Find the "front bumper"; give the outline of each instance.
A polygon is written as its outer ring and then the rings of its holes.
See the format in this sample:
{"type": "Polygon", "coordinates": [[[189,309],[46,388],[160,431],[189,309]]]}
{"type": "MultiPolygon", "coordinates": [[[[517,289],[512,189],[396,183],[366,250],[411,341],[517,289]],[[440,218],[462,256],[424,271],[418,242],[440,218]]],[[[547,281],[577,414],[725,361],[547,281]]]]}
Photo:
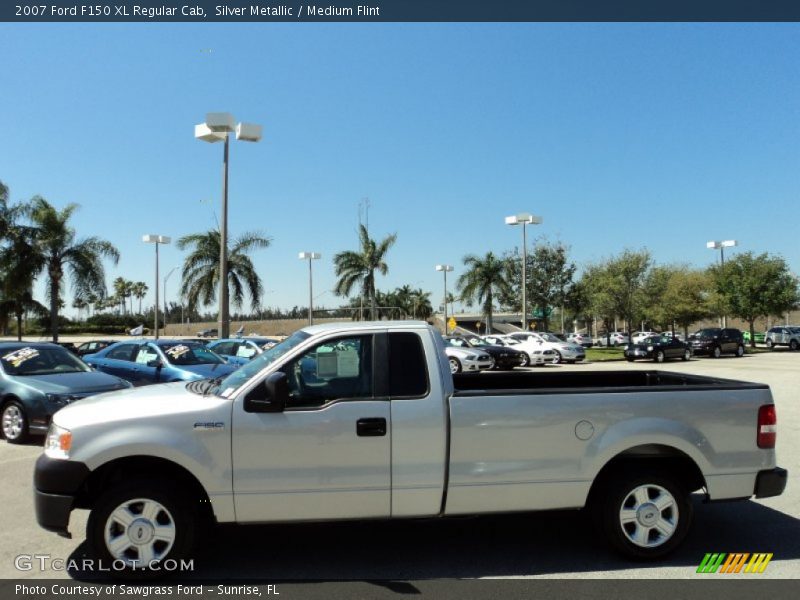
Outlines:
{"type": "Polygon", "coordinates": [[[65,537],[70,537],[68,530],[70,514],[73,508],[77,494],[84,484],[90,473],[88,467],[81,462],[59,459],[54,459],[42,454],[37,461],[34,472],[34,503],[37,522],[44,529],[55,532],[65,537]]]}
{"type": "Polygon", "coordinates": [[[761,471],[757,474],[755,485],[754,494],[757,498],[764,498],[777,496],[783,493],[786,486],[788,475],[788,470],[777,467],[773,469],[761,471]]]}

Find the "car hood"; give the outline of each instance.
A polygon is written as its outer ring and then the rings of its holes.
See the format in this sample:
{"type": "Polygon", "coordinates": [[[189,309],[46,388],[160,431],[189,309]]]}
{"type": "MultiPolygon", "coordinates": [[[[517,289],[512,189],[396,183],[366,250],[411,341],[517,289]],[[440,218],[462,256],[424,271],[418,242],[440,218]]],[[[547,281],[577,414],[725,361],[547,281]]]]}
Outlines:
{"type": "Polygon", "coordinates": [[[240,365],[238,365],[227,363],[221,363],[217,364],[180,365],[172,365],[172,368],[197,374],[205,378],[210,378],[227,375],[238,369],[240,365]]]}
{"type": "Polygon", "coordinates": [[[454,346],[445,346],[445,352],[449,355],[451,355],[455,357],[464,358],[468,355],[478,355],[476,356],[486,355],[487,353],[477,349],[472,349],[462,348],[454,346]]]}
{"type": "Polygon", "coordinates": [[[97,425],[104,427],[113,422],[141,422],[149,418],[158,419],[165,416],[183,413],[195,413],[202,414],[212,405],[231,401],[214,395],[206,396],[188,391],[186,381],[131,388],[91,396],[58,411],[53,419],[55,423],[70,430],[97,425]]]}
{"type": "Polygon", "coordinates": [[[44,375],[18,376],[14,378],[18,383],[44,393],[65,394],[78,394],[97,393],[128,388],[129,384],[120,378],[104,373],[96,371],[68,373],[59,373],[44,375]]]}

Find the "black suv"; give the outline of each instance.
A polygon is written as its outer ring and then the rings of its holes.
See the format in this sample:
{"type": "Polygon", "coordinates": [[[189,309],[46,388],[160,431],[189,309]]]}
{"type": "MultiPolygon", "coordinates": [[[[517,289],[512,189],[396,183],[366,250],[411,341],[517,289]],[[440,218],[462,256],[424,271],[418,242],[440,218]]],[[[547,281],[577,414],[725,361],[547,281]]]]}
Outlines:
{"type": "Polygon", "coordinates": [[[695,355],[699,355],[706,354],[715,358],[719,357],[723,354],[733,354],[738,357],[743,356],[745,352],[744,340],[742,332],[738,329],[732,328],[706,328],[698,331],[690,337],[689,342],[695,355]]]}

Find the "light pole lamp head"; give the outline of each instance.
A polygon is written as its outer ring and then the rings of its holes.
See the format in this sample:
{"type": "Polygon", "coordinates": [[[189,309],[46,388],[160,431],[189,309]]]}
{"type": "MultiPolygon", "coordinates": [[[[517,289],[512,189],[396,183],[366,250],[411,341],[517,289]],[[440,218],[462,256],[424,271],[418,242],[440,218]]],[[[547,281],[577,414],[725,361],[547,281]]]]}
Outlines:
{"type": "Polygon", "coordinates": [[[449,265],[436,265],[435,267],[436,271],[440,271],[449,272],[453,271],[453,266],[449,265]]]}
{"type": "Polygon", "coordinates": [[[238,123],[235,130],[237,140],[255,142],[261,141],[262,136],[262,126],[260,125],[249,123],[238,123]]]}
{"type": "Polygon", "coordinates": [[[300,252],[298,256],[300,258],[298,259],[307,260],[311,260],[318,259],[322,258],[320,253],[312,252],[300,252]]]}
{"type": "Polygon", "coordinates": [[[168,236],[164,236],[152,234],[148,234],[142,236],[142,241],[146,243],[168,244],[171,242],[171,238],[168,236]]]}
{"type": "Polygon", "coordinates": [[[706,245],[708,249],[718,249],[721,247],[721,243],[717,241],[708,241],[706,245]]]}
{"type": "Polygon", "coordinates": [[[233,115],[229,113],[207,113],[205,123],[212,132],[223,133],[233,132],[236,128],[235,119],[233,115]]]}
{"type": "Polygon", "coordinates": [[[520,213],[515,215],[509,216],[505,218],[505,223],[508,225],[533,224],[540,224],[544,221],[541,216],[536,216],[529,213],[520,213]]]}
{"type": "Polygon", "coordinates": [[[726,240],[719,243],[723,247],[733,247],[738,245],[738,241],[736,240],[726,240]]]}
{"type": "Polygon", "coordinates": [[[195,138],[199,139],[206,142],[211,143],[219,142],[224,140],[226,135],[225,133],[218,133],[211,130],[206,123],[195,125],[195,138]]]}

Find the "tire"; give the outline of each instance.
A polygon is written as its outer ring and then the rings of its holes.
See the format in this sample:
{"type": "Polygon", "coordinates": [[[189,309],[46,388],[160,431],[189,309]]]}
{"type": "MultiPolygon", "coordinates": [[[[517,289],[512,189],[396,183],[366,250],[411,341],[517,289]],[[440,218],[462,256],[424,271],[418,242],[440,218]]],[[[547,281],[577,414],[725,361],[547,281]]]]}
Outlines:
{"type": "Polygon", "coordinates": [[[766,343],[767,348],[771,350],[774,349],[774,343],[772,339],[768,337],[765,343],[766,343]]]}
{"type": "Polygon", "coordinates": [[[459,360],[455,357],[451,357],[447,360],[449,361],[451,374],[456,374],[462,372],[462,366],[459,360]]]}
{"type": "Polygon", "coordinates": [[[611,478],[593,498],[592,512],[596,524],[612,548],[626,557],[639,560],[652,560],[666,555],[678,547],[685,538],[690,528],[693,512],[689,494],[670,473],[657,471],[653,472],[634,471],[629,473],[621,472],[611,478]]]}
{"type": "Polygon", "coordinates": [[[29,426],[27,416],[23,407],[16,399],[8,402],[3,406],[2,413],[2,429],[3,435],[8,443],[17,444],[24,443],[29,437],[29,426]]]}
{"type": "Polygon", "coordinates": [[[687,349],[686,349],[683,354],[682,359],[684,361],[689,361],[691,358],[691,350],[687,349]]]}
{"type": "Polygon", "coordinates": [[[663,363],[665,360],[665,353],[660,350],[656,352],[654,357],[654,361],[658,363],[663,363]]]}
{"type": "Polygon", "coordinates": [[[562,360],[562,356],[556,349],[555,353],[555,357],[552,363],[553,364],[559,364],[563,362],[562,360]]]}
{"type": "Polygon", "coordinates": [[[626,360],[631,363],[633,363],[635,360],[635,358],[631,357],[627,357],[626,360]]]}
{"type": "Polygon", "coordinates": [[[739,357],[740,357],[744,356],[745,352],[745,349],[743,345],[738,345],[740,346],[737,346],[736,356],[739,357]]]}
{"type": "Polygon", "coordinates": [[[110,573],[121,578],[140,579],[163,576],[166,571],[149,569],[146,565],[169,560],[180,560],[191,556],[199,528],[199,517],[186,499],[174,491],[170,482],[150,480],[132,480],[110,489],[99,498],[89,516],[86,535],[92,554],[103,563],[116,566],[110,573]],[[147,543],[139,544],[133,540],[135,536],[149,538],[147,543]],[[117,569],[116,565],[122,566],[121,560],[128,566],[124,569],[117,569]]]}
{"type": "Polygon", "coordinates": [[[789,344],[789,347],[791,351],[796,351],[798,348],[798,342],[796,339],[792,339],[789,344]]]}
{"type": "Polygon", "coordinates": [[[721,347],[717,346],[715,346],[712,351],[712,356],[715,358],[720,358],[722,353],[721,351],[721,347]]]}
{"type": "Polygon", "coordinates": [[[527,352],[523,352],[522,361],[518,366],[522,367],[526,367],[529,366],[530,362],[531,362],[530,357],[527,352]]]}

